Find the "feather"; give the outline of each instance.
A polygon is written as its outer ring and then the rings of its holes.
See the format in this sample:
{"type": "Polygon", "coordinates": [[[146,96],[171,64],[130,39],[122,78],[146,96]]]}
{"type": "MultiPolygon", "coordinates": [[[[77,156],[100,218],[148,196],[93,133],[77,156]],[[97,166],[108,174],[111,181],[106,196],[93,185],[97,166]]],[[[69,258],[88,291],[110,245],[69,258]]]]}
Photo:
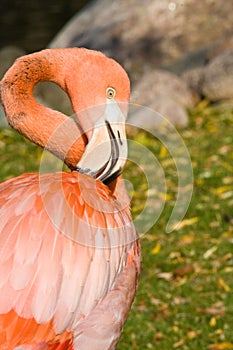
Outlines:
{"type": "MultiPolygon", "coordinates": [[[[123,214],[118,207],[117,201],[113,198],[106,200],[104,193],[104,188],[100,184],[102,196],[101,203],[98,203],[99,197],[90,184],[94,180],[86,176],[87,182],[84,192],[79,190],[79,186],[75,184],[76,178],[73,174],[69,174],[61,189],[61,175],[54,175],[50,181],[45,180],[47,175],[40,175],[40,180],[34,176],[28,182],[34,194],[23,201],[22,207],[19,207],[12,194],[12,186],[8,187],[9,206],[5,202],[3,215],[9,212],[13,213],[10,220],[3,220],[0,233],[0,286],[0,316],[14,309],[18,316],[28,320],[34,319],[38,326],[34,331],[34,339],[49,339],[52,333],[51,321],[56,334],[63,334],[66,330],[73,332],[93,311],[115,285],[117,278],[126,266],[127,258],[127,252],[134,239],[135,233],[131,225],[131,220],[128,214],[123,214]],[[87,205],[85,201],[88,194],[91,190],[90,201],[87,205]],[[95,205],[99,208],[103,207],[104,211],[95,211],[95,205]]],[[[22,199],[27,192],[26,179],[22,177],[23,182],[17,194],[22,199]]],[[[11,328],[7,331],[8,335],[15,331],[11,328]]],[[[14,335],[15,340],[20,339],[16,336],[17,331],[14,335]]]]}
{"type": "Polygon", "coordinates": [[[12,307],[13,301],[14,301],[16,296],[17,296],[17,292],[12,288],[9,282],[7,282],[1,287],[0,292],[0,314],[4,314],[10,311],[12,307]]]}

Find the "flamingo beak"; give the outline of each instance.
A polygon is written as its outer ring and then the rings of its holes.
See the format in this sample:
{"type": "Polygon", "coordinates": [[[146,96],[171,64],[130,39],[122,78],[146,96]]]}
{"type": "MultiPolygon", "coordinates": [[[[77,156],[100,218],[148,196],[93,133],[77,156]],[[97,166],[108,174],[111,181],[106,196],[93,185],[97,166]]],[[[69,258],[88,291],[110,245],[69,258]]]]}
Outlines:
{"type": "Polygon", "coordinates": [[[125,121],[126,117],[118,106],[117,102],[114,100],[108,100],[106,106],[104,114],[96,121],[84,153],[76,168],[80,173],[88,174],[98,180],[102,180],[105,184],[109,183],[119,176],[123,169],[124,164],[127,158],[127,144],[125,130],[125,121]]]}

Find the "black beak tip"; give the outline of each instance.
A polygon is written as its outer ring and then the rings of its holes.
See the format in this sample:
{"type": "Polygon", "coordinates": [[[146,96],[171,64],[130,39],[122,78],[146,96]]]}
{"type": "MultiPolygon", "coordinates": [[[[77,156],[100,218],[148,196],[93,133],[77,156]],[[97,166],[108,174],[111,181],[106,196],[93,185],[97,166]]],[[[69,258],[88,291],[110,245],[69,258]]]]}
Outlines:
{"type": "Polygon", "coordinates": [[[114,181],[116,178],[122,174],[122,168],[120,168],[110,176],[104,180],[103,181],[104,184],[107,185],[114,181]]]}

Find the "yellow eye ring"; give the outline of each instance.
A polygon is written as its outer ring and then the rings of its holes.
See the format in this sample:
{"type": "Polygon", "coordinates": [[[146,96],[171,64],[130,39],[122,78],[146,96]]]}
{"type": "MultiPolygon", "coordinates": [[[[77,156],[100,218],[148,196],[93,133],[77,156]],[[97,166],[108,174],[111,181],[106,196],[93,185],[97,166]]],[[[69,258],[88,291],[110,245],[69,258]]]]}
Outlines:
{"type": "Polygon", "coordinates": [[[106,97],[109,99],[113,99],[114,98],[116,94],[116,90],[112,87],[108,87],[106,91],[106,97]]]}

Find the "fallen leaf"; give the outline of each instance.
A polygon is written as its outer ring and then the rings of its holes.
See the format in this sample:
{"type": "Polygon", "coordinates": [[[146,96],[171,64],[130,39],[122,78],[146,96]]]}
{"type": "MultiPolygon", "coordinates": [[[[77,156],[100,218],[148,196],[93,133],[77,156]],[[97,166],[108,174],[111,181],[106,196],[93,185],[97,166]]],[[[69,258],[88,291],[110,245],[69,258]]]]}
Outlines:
{"type": "Polygon", "coordinates": [[[160,158],[164,158],[167,154],[167,152],[168,152],[166,147],[162,146],[160,150],[159,156],[160,158]]]}
{"type": "Polygon", "coordinates": [[[170,281],[172,279],[173,275],[172,273],[168,272],[160,272],[162,273],[158,273],[157,276],[158,278],[168,280],[166,281],[170,281]]]}
{"type": "Polygon", "coordinates": [[[226,177],[222,179],[222,181],[225,185],[232,184],[233,182],[233,177],[226,177]]]}
{"type": "Polygon", "coordinates": [[[151,304],[157,306],[161,304],[161,300],[157,298],[153,297],[150,299],[151,304]]]}
{"type": "Polygon", "coordinates": [[[208,348],[210,350],[216,350],[229,349],[233,349],[233,343],[225,342],[222,343],[214,344],[209,345],[208,348]]]}
{"type": "Polygon", "coordinates": [[[183,262],[185,260],[184,257],[182,257],[180,252],[173,251],[169,254],[169,258],[172,259],[174,259],[179,262],[183,262]]]}
{"type": "Polygon", "coordinates": [[[209,226],[212,228],[215,228],[220,226],[222,224],[218,221],[212,221],[214,222],[210,222],[209,226]]]}
{"type": "Polygon", "coordinates": [[[154,339],[157,341],[161,340],[164,336],[163,333],[159,332],[155,334],[154,339]]]}
{"type": "Polygon", "coordinates": [[[173,348],[177,348],[183,345],[184,344],[184,340],[182,338],[181,340],[173,344],[173,348]]]}
{"type": "Polygon", "coordinates": [[[171,228],[173,229],[171,230],[179,230],[185,227],[185,226],[189,226],[199,221],[199,218],[197,217],[192,217],[194,218],[186,219],[185,219],[179,222],[173,224],[171,228]]]}
{"type": "Polygon", "coordinates": [[[224,267],[223,271],[227,273],[230,273],[228,272],[232,273],[233,271],[233,267],[229,266],[225,266],[227,267],[224,267]]]}
{"type": "Polygon", "coordinates": [[[227,261],[232,259],[233,258],[233,254],[232,253],[228,253],[226,254],[221,257],[221,261],[227,261]]]}
{"type": "Polygon", "coordinates": [[[161,246],[158,242],[152,250],[151,253],[154,255],[158,254],[161,249],[161,246]]]}
{"type": "Polygon", "coordinates": [[[220,195],[225,192],[227,192],[233,189],[232,186],[228,185],[224,185],[226,186],[222,186],[215,189],[213,191],[215,194],[220,195]]]}
{"type": "Polygon", "coordinates": [[[175,333],[178,333],[179,331],[179,329],[177,325],[173,325],[173,327],[172,328],[175,333]]]}
{"type": "Polygon", "coordinates": [[[182,267],[176,268],[173,272],[174,276],[177,276],[182,277],[194,271],[194,266],[191,264],[187,265],[186,265],[182,267]]]}
{"type": "Polygon", "coordinates": [[[233,191],[227,191],[229,192],[225,192],[221,194],[221,198],[223,199],[227,199],[233,197],[233,191]]]}
{"type": "Polygon", "coordinates": [[[180,239],[180,245],[185,245],[190,244],[194,241],[194,237],[195,236],[191,235],[185,234],[187,235],[183,235],[180,239]]]}
{"type": "Polygon", "coordinates": [[[205,259],[207,259],[219,248],[217,246],[214,246],[212,247],[206,251],[203,255],[204,260],[205,259]]]}
{"type": "Polygon", "coordinates": [[[215,317],[211,317],[209,324],[211,327],[215,327],[217,322],[215,317]]]}
{"type": "Polygon", "coordinates": [[[178,297],[174,297],[173,301],[174,303],[174,304],[178,305],[182,305],[190,302],[190,299],[188,298],[178,297]]]}
{"type": "Polygon", "coordinates": [[[192,340],[193,339],[194,339],[198,336],[200,332],[194,331],[189,331],[187,334],[188,339],[192,340]]]}
{"type": "Polygon", "coordinates": [[[231,289],[222,278],[219,278],[217,282],[219,287],[220,287],[226,291],[227,292],[229,292],[231,289]]]}
{"type": "Polygon", "coordinates": [[[222,302],[218,302],[214,304],[210,307],[204,309],[198,308],[197,311],[203,313],[214,316],[220,315],[224,315],[225,314],[225,310],[224,306],[222,302]]]}
{"type": "Polygon", "coordinates": [[[157,196],[158,198],[165,201],[168,201],[173,199],[173,196],[167,193],[159,192],[158,191],[157,196]]]}
{"type": "Polygon", "coordinates": [[[188,277],[184,276],[182,277],[178,280],[176,284],[177,286],[181,286],[187,283],[187,278],[188,277]]]}
{"type": "Polygon", "coordinates": [[[230,152],[231,150],[231,149],[230,145],[225,145],[219,148],[219,154],[223,154],[224,155],[230,152]]]}

